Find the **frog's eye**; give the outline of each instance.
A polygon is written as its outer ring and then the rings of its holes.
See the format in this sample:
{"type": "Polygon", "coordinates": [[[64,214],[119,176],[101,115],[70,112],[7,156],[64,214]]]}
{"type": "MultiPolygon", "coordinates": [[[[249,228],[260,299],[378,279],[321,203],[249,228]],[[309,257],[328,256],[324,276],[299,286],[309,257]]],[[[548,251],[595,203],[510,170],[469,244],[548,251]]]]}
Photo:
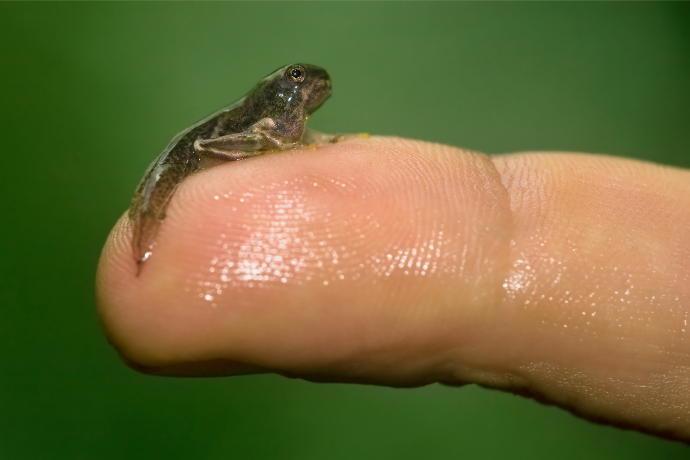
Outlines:
{"type": "Polygon", "coordinates": [[[302,66],[297,65],[289,67],[287,71],[287,75],[290,80],[294,82],[301,82],[305,79],[306,75],[305,69],[302,66]]]}

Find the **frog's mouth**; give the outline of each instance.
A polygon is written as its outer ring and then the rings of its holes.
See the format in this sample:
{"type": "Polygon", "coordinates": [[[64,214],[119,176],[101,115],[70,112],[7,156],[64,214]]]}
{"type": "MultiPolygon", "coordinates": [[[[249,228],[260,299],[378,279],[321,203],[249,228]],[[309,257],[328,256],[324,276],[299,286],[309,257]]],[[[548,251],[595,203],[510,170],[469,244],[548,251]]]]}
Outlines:
{"type": "Polygon", "coordinates": [[[325,101],[329,98],[331,97],[331,92],[329,91],[322,96],[318,102],[314,105],[310,111],[310,113],[314,112],[315,111],[322,106],[325,101]]]}
{"type": "Polygon", "coordinates": [[[332,85],[330,79],[324,79],[323,82],[323,86],[321,90],[310,105],[311,107],[309,111],[310,114],[317,110],[327,99],[331,97],[332,93],[331,88],[332,85]]]}

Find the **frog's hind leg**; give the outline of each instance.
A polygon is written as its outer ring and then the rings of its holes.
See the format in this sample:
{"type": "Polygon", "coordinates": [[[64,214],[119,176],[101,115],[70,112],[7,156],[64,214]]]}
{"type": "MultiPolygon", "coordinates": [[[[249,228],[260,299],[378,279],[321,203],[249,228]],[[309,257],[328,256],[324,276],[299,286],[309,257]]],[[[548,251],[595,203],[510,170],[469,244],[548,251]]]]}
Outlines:
{"type": "Polygon", "coordinates": [[[143,263],[151,256],[156,237],[161,224],[165,216],[165,211],[170,200],[180,183],[189,173],[182,168],[158,163],[149,170],[136,191],[129,210],[129,217],[133,227],[133,237],[132,242],[133,254],[138,266],[137,276],[140,273],[143,263]]]}
{"type": "Polygon", "coordinates": [[[197,139],[194,143],[194,150],[200,156],[225,161],[230,161],[242,159],[262,154],[267,150],[273,147],[271,140],[261,133],[239,133],[208,139],[197,139]]]}

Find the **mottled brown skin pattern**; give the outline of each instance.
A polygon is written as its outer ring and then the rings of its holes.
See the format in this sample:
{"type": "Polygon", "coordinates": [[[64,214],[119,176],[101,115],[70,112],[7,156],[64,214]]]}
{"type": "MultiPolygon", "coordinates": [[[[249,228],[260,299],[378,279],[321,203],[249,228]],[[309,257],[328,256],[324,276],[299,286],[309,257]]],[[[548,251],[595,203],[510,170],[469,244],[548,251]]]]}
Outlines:
{"type": "Polygon", "coordinates": [[[177,187],[185,177],[200,169],[201,160],[203,156],[224,160],[236,160],[275,150],[295,149],[309,143],[304,137],[307,119],[330,95],[331,82],[326,70],[306,64],[294,64],[279,69],[258,83],[251,92],[242,99],[193,126],[176,137],[147,170],[133,197],[129,211],[129,217],[133,227],[133,253],[139,269],[151,254],[157,232],[165,215],[165,210],[177,187]]]}

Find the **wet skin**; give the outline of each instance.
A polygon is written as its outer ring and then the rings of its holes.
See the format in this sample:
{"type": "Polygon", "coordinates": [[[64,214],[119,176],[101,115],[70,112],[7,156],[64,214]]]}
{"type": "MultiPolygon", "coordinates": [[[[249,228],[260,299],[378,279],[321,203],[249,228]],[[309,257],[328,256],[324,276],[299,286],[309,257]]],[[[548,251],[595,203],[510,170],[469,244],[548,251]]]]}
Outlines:
{"type": "Polygon", "coordinates": [[[491,157],[447,146],[394,138],[375,138],[269,155],[200,172],[185,180],[172,202],[165,231],[143,278],[134,278],[127,218],[115,227],[101,256],[97,286],[99,312],[107,338],[134,368],[151,374],[190,376],[230,375],[266,371],[308,379],[404,386],[441,382],[453,385],[473,383],[523,394],[560,406],[588,418],[690,442],[690,216],[690,171],[600,155],[524,153],[491,157]]]}
{"type": "Polygon", "coordinates": [[[286,150],[336,141],[340,137],[321,134],[306,129],[307,118],[331,95],[331,83],[329,75],[324,69],[306,64],[293,64],[279,69],[262,80],[242,99],[222,109],[177,135],[166,148],[150,166],[136,190],[129,209],[129,218],[133,226],[132,249],[139,270],[151,254],[159,228],[165,216],[165,210],[179,184],[188,176],[203,167],[204,159],[227,161],[238,160],[272,151],[286,150]]]}

